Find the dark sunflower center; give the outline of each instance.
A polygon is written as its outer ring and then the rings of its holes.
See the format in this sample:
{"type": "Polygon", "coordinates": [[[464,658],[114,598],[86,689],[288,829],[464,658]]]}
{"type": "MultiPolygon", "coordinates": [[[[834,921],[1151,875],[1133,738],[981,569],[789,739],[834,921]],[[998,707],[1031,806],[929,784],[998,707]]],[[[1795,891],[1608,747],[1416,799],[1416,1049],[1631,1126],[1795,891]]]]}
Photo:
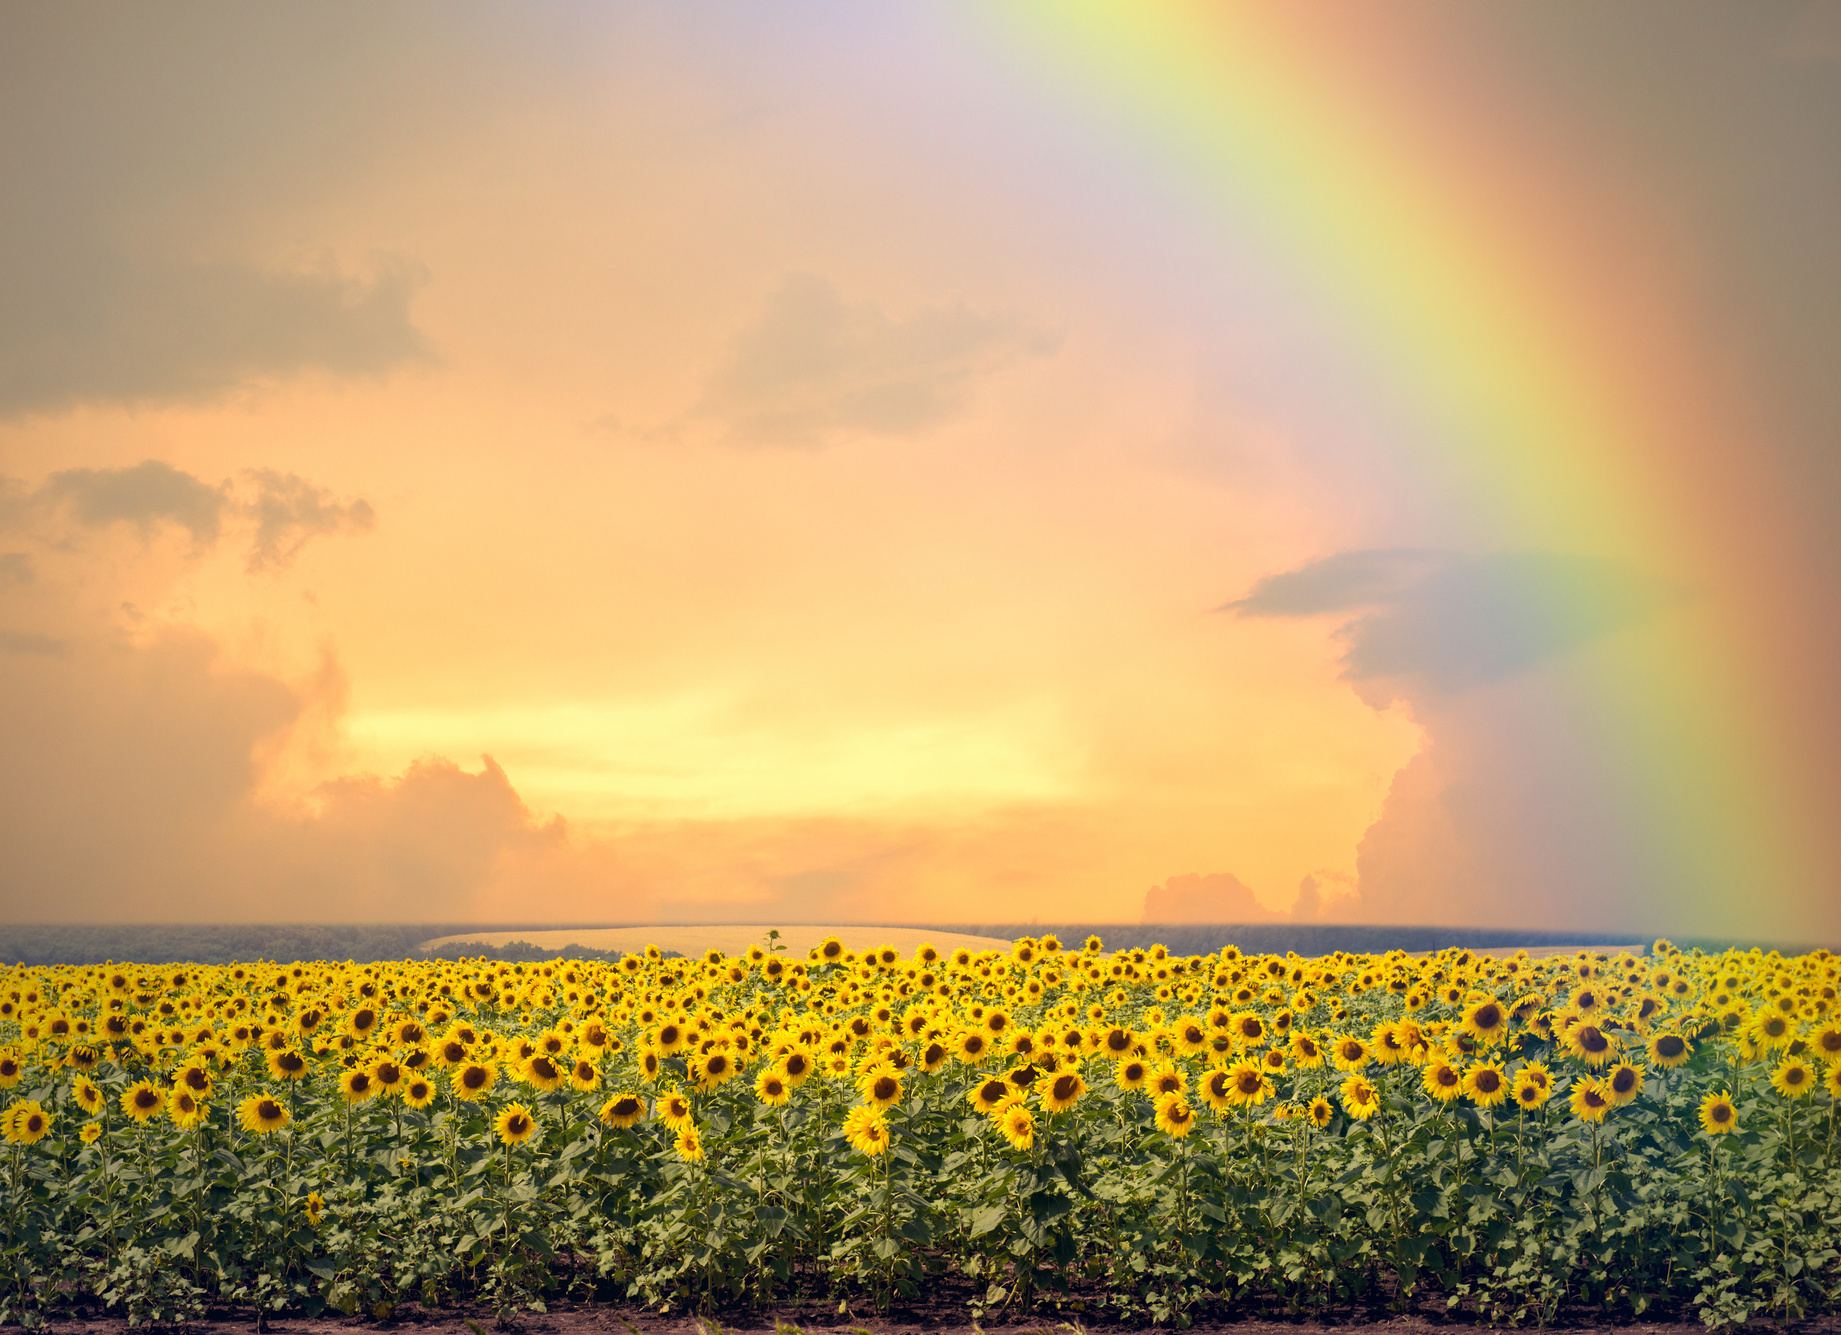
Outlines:
{"type": "Polygon", "coordinates": [[[281,1108],[274,1100],[264,1099],[257,1105],[257,1115],[260,1120],[265,1121],[279,1120],[282,1114],[281,1108]]]}

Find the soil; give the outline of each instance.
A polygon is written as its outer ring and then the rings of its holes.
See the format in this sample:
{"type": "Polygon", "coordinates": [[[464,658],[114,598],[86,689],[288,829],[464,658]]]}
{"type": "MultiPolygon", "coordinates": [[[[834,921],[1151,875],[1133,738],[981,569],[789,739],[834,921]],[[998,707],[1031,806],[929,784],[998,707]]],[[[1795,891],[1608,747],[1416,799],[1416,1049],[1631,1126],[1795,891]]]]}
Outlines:
{"type": "MultiPolygon", "coordinates": [[[[182,1335],[327,1335],[371,1332],[377,1335],[712,1335],[952,1335],[1100,1335],[1112,1331],[1174,1330],[1173,1325],[1153,1326],[1148,1318],[1122,1321],[1107,1313],[1083,1312],[1042,1299],[1032,1314],[996,1313],[982,1322],[971,1320],[962,1293],[937,1293],[879,1314],[866,1304],[842,1310],[831,1300],[782,1304],[773,1309],[721,1308],[706,1314],[658,1311],[603,1303],[553,1304],[548,1312],[520,1312],[501,1321],[491,1310],[464,1305],[427,1309],[414,1302],[400,1304],[386,1316],[266,1316],[259,1326],[250,1310],[220,1309],[190,1324],[129,1326],[125,1317],[98,1309],[52,1320],[44,1329],[63,1335],[182,1335]]],[[[1380,1335],[1506,1329],[1479,1320],[1473,1312],[1447,1312],[1437,1298],[1398,1314],[1379,1301],[1372,1306],[1339,1306],[1301,1319],[1245,1301],[1191,1311],[1190,1331],[1240,1335],[1380,1335]]],[[[1708,1335],[1692,1309],[1637,1318],[1610,1316],[1596,1308],[1564,1309],[1550,1328],[1572,1331],[1616,1331],[1623,1335],[1708,1335]]],[[[1781,1335],[1841,1335],[1841,1314],[1783,1322],[1759,1315],[1740,1330],[1781,1335]]]]}

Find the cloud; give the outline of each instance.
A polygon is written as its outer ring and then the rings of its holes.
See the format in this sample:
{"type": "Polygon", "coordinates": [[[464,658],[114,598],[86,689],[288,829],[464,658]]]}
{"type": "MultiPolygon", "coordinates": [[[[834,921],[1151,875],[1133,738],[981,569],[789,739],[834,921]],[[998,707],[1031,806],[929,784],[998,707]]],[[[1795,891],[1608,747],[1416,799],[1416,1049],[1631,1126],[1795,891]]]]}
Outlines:
{"type": "Polygon", "coordinates": [[[228,499],[224,487],[212,487],[197,478],[164,462],[150,459],[132,467],[115,469],[70,469],[51,474],[40,493],[47,502],[66,504],[76,522],[95,529],[123,522],[149,537],[160,524],[169,522],[185,528],[199,547],[209,547],[217,541],[228,499]]]}
{"type": "Polygon", "coordinates": [[[831,281],[808,273],[791,273],[769,297],[758,317],[733,337],[724,363],[710,379],[694,416],[723,422],[730,440],[741,445],[815,448],[847,435],[902,437],[921,434],[961,414],[972,384],[1018,356],[1045,356],[1056,349],[1059,339],[1028,330],[1012,316],[977,312],[961,303],[920,307],[904,318],[892,317],[874,303],[847,301],[831,281]]]}
{"type": "MultiPolygon", "coordinates": [[[[1402,700],[1427,738],[1421,752],[1394,774],[1384,805],[1357,847],[1355,895],[1339,894],[1330,913],[1353,921],[1513,927],[1543,926],[1625,933],[1668,920],[1677,886],[1648,856],[1630,795],[1609,778],[1606,730],[1581,703],[1602,694],[1584,685],[1592,663],[1572,652],[1665,609],[1681,592],[1608,560],[1546,553],[1464,553],[1425,549],[1347,551],[1265,579],[1226,609],[1244,617],[1338,617],[1342,675],[1376,709],[1402,700]]],[[[1324,911],[1322,883],[1301,894],[1293,915],[1324,911]]]]}
{"type": "Polygon", "coordinates": [[[0,631],[0,652],[15,654],[26,654],[57,657],[62,656],[65,650],[64,642],[53,637],[35,633],[0,631]]]}
{"type": "Polygon", "coordinates": [[[252,572],[286,566],[313,536],[365,532],[375,527],[375,510],[362,498],[340,503],[331,492],[291,473],[262,469],[245,474],[256,488],[256,495],[244,504],[243,511],[257,522],[247,564],[252,572]]]}
{"type": "Polygon", "coordinates": [[[1635,622],[1674,596],[1665,586],[1613,561],[1550,553],[1466,553],[1418,549],[1348,551],[1260,581],[1248,595],[1219,609],[1248,617],[1300,617],[1360,612],[1338,629],[1344,678],[1355,682],[1402,682],[1391,698],[1411,693],[1447,696],[1506,677],[1635,622]]]}
{"type": "MultiPolygon", "coordinates": [[[[377,522],[374,508],[363,498],[340,500],[329,490],[295,474],[269,469],[246,470],[240,487],[228,482],[213,485],[162,461],[150,459],[130,467],[111,469],[78,468],[53,473],[41,487],[10,506],[0,518],[16,523],[35,509],[65,514],[84,528],[99,529],[122,523],[149,539],[164,524],[186,529],[200,552],[216,546],[227,522],[244,521],[251,525],[246,567],[253,573],[285,568],[314,536],[369,532],[377,522]]],[[[25,582],[33,575],[27,553],[0,553],[0,582],[25,582]]]]}
{"type": "Polygon", "coordinates": [[[268,802],[259,794],[272,756],[320,705],[313,693],[342,691],[337,671],[298,685],[227,664],[213,639],[175,629],[140,647],[80,636],[67,643],[62,659],[0,653],[0,728],[10,741],[0,752],[0,903],[13,921],[398,921],[473,915],[482,893],[528,859],[538,865],[567,839],[562,823],[533,818],[491,758],[474,774],[441,757],[425,758],[394,778],[353,774],[319,786],[305,805],[268,802]]]}
{"type": "Polygon", "coordinates": [[[1262,922],[1273,921],[1283,916],[1266,909],[1255,897],[1252,890],[1231,873],[1216,873],[1204,876],[1191,874],[1169,877],[1165,883],[1151,887],[1146,893],[1142,921],[1148,924],[1200,923],[1205,924],[1262,922]]]}
{"type": "Polygon", "coordinates": [[[359,377],[377,376],[430,355],[426,340],[410,321],[409,300],[427,278],[421,267],[399,259],[384,259],[367,281],[329,270],[298,272],[233,263],[185,263],[160,258],[128,257],[76,242],[42,251],[31,268],[0,266],[0,291],[9,315],[0,325],[0,417],[64,411],[82,405],[211,400],[250,384],[312,371],[359,377]]]}

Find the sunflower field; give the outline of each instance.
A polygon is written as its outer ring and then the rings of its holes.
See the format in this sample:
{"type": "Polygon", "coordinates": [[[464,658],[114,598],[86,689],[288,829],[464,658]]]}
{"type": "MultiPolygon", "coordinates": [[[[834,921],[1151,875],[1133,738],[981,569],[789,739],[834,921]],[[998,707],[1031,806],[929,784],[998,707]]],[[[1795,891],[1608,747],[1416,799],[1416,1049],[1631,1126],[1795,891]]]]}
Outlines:
{"type": "Polygon", "coordinates": [[[34,1326],[75,1306],[113,1305],[134,1320],[185,1318],[211,1305],[386,1315],[395,1302],[475,1302],[506,1312],[570,1298],[670,1307],[900,1302],[935,1284],[966,1295],[971,1317],[1048,1305],[1086,1318],[1169,1321],[1249,1295],[1302,1312],[1368,1295],[1544,1324],[1568,1304],[1636,1314],[1662,1303],[1722,1326],[1759,1313],[1833,1312],[1841,1279],[1841,1178],[1834,1159],[1841,1048],[1835,957],[1735,952],[1493,959],[1470,955],[1191,956],[1024,938],[1004,953],[848,952],[835,939],[792,959],[771,938],[745,955],[532,964],[445,961],[14,968],[0,972],[1,1318],[34,1326]]]}

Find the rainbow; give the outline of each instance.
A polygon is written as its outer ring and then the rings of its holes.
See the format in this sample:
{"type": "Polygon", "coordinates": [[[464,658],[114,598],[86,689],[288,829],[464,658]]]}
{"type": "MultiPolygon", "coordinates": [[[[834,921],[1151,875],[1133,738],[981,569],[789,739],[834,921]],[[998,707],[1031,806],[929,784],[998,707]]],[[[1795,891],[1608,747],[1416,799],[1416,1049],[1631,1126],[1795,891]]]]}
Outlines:
{"type": "Polygon", "coordinates": [[[1768,538],[1768,516],[1783,511],[1779,480],[1754,464],[1735,465],[1730,433],[1749,430],[1744,406],[1719,388],[1719,351],[1689,322],[1669,316],[1686,302],[1664,271],[1620,272],[1574,243],[1602,220],[1641,220],[1642,202],[1616,179],[1594,179],[1552,201],[1515,193],[1518,164],[1468,160],[1429,124],[1412,86],[1409,18],[1390,8],[1284,4],[1142,4],[1049,0],[978,9],[971,20],[1020,78],[1035,81],[1075,132],[1125,144],[1128,167],[1204,217],[1233,246],[1251,245],[1313,309],[1341,359],[1321,374],[1383,385],[1409,421],[1413,468],[1470,513],[1479,549],[1556,551],[1614,559],[1690,591],[1680,607],[1592,652],[1586,694],[1571,703],[1603,737],[1602,795],[1633,823],[1647,880],[1668,890],[1639,910],[1644,923],[1691,917],[1747,888],[1766,889],[1778,911],[1752,921],[1760,932],[1832,929],[1833,848],[1806,800],[1809,767],[1797,754],[1794,720],[1775,704],[1788,626],[1746,591],[1783,586],[1790,558],[1768,538]]]}

